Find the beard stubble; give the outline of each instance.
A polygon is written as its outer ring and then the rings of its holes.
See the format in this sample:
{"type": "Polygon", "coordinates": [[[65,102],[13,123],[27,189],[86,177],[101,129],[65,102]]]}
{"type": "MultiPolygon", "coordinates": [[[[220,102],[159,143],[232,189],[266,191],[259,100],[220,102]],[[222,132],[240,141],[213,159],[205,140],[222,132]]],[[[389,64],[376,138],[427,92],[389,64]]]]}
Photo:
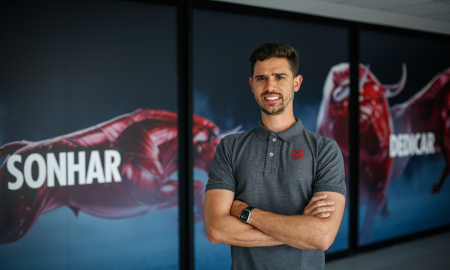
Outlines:
{"type": "Polygon", "coordinates": [[[259,98],[255,96],[255,99],[261,110],[264,113],[271,116],[282,114],[290,103],[291,103],[294,97],[294,88],[292,88],[292,90],[286,97],[285,99],[282,94],[275,92],[267,92],[261,95],[259,98]],[[274,94],[279,95],[282,100],[282,104],[276,109],[272,110],[268,110],[268,109],[264,107],[264,105],[263,101],[261,101],[263,95],[267,95],[268,94],[274,94]]]}

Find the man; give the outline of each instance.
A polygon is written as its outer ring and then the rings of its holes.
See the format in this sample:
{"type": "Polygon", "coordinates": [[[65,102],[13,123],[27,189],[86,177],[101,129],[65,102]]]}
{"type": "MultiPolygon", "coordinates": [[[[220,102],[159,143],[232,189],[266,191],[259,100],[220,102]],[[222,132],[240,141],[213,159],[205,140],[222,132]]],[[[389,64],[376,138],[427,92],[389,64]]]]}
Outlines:
{"type": "Polygon", "coordinates": [[[225,136],[218,146],[213,160],[205,195],[205,227],[210,242],[231,245],[232,269],[324,269],[324,253],[334,241],[343,215],[346,195],[342,155],[335,141],[318,135],[305,129],[300,120],[293,116],[293,104],[294,92],[298,91],[302,82],[302,76],[298,74],[298,56],[294,48],[281,43],[267,43],[257,48],[250,57],[252,77],[249,82],[256,101],[261,108],[262,119],[256,128],[244,133],[225,136]]]}

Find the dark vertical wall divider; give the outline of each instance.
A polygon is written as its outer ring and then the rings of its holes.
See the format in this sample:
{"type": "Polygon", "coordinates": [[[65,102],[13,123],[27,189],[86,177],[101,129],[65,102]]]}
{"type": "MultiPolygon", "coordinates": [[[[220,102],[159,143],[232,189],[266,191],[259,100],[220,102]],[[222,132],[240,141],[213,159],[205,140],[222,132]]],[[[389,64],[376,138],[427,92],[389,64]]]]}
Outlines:
{"type": "Polygon", "coordinates": [[[180,235],[180,269],[190,270],[194,268],[194,250],[193,229],[194,225],[193,212],[193,157],[194,159],[192,146],[193,136],[193,74],[192,70],[193,64],[193,47],[192,36],[193,12],[191,0],[183,0],[178,3],[177,15],[178,39],[178,100],[179,158],[179,205],[180,209],[179,213],[180,235]]]}
{"type": "Polygon", "coordinates": [[[350,189],[351,191],[349,201],[350,199],[350,226],[349,253],[352,254],[356,253],[358,249],[358,234],[352,232],[358,231],[358,204],[359,200],[358,197],[359,183],[358,179],[359,173],[359,147],[358,149],[359,141],[359,93],[358,89],[359,79],[358,71],[359,57],[359,33],[358,24],[354,23],[350,25],[349,42],[350,70],[350,82],[351,86],[350,101],[350,119],[349,123],[350,135],[349,141],[351,142],[350,147],[350,168],[351,172],[350,179],[350,189]]]}
{"type": "MultiPolygon", "coordinates": [[[[171,131],[177,131],[175,146],[166,151],[177,153],[175,164],[179,173],[172,172],[165,181],[172,181],[177,193],[168,199],[171,208],[167,213],[155,212],[152,218],[145,215],[112,223],[104,222],[71,208],[77,216],[65,209],[59,208],[48,212],[44,221],[36,223],[28,238],[11,245],[0,244],[0,268],[19,261],[18,254],[31,254],[27,261],[15,266],[27,268],[40,263],[56,269],[79,269],[88,264],[99,269],[111,266],[120,256],[120,250],[129,255],[115,267],[144,267],[148,266],[176,268],[191,270],[195,269],[194,235],[196,206],[194,184],[194,118],[194,56],[195,14],[203,14],[207,11],[236,16],[241,14],[247,20],[262,21],[277,20],[293,24],[316,25],[310,29],[336,27],[345,34],[347,50],[345,54],[350,68],[350,87],[348,128],[349,132],[349,224],[348,240],[344,250],[326,254],[329,260],[448,230],[450,225],[445,222],[408,235],[393,234],[392,238],[379,236],[377,242],[361,240],[360,229],[362,221],[360,210],[365,207],[360,200],[361,174],[365,167],[360,167],[360,79],[362,74],[358,67],[362,61],[390,65],[389,58],[400,57],[400,53],[419,53],[427,49],[433,57],[438,57],[431,43],[441,50],[439,66],[434,69],[432,58],[420,62],[408,61],[412,76],[421,77],[420,68],[427,69],[427,80],[450,65],[450,56],[447,48],[450,40],[448,36],[319,17],[301,14],[205,0],[66,1],[29,1],[25,4],[10,0],[4,10],[0,10],[0,32],[4,38],[1,45],[0,61],[0,146],[22,140],[39,141],[87,128],[138,109],[156,109],[165,111],[165,123],[172,122],[171,131]],[[145,254],[154,240],[178,244],[178,255],[171,245],[162,245],[147,259],[145,254]],[[90,239],[82,231],[97,232],[89,251],[84,250],[90,239]],[[156,233],[146,231],[143,235],[133,233],[147,226],[155,226],[156,233]],[[53,250],[40,250],[40,243],[53,243],[53,250]],[[101,252],[102,246],[118,247],[108,254],[101,252]],[[57,252],[62,253],[46,263],[43,258],[57,252]],[[124,234],[124,239],[111,240],[108,235],[124,234]],[[397,40],[396,46],[381,46],[390,40],[397,40]],[[156,12],[150,16],[148,12],[153,12],[149,6],[155,7],[156,12]],[[46,239],[43,234],[59,236],[46,239]],[[170,258],[162,262],[161,258],[168,254],[170,258]],[[398,46],[399,42],[405,42],[404,49],[398,46]],[[156,220],[160,221],[157,226],[152,223],[156,220]]],[[[229,38],[235,46],[247,36],[237,30],[229,38]]],[[[396,105],[411,97],[406,91],[389,101],[396,105]]],[[[210,63],[208,72],[213,72],[221,59],[208,56],[210,63]]],[[[223,115],[216,118],[218,126],[231,127],[223,115]]],[[[324,50],[333,50],[333,39],[319,46],[324,50]]],[[[1,201],[7,181],[0,184],[0,208],[5,204],[1,201]]],[[[429,157],[429,162],[440,162],[439,169],[444,165],[436,155],[429,157]]],[[[382,73],[380,66],[373,65],[374,72],[382,73]]],[[[2,220],[0,215],[0,233],[7,231],[1,225],[2,220]]],[[[420,164],[419,160],[414,156],[412,164],[420,164]]],[[[7,155],[2,155],[0,160],[3,164],[7,155]]],[[[67,152],[66,148],[60,148],[59,152],[67,152]]],[[[219,84],[228,84],[226,79],[219,84]]],[[[196,233],[203,233],[197,227],[196,233]]]]}

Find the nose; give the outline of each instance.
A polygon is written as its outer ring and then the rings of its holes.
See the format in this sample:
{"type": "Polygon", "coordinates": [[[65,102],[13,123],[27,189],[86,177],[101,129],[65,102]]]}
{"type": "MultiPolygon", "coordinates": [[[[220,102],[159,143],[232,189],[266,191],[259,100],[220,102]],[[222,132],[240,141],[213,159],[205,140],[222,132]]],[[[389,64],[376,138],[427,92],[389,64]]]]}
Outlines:
{"type": "Polygon", "coordinates": [[[267,82],[266,85],[266,91],[273,91],[277,89],[276,84],[276,82],[274,78],[269,77],[266,81],[267,82]]]}

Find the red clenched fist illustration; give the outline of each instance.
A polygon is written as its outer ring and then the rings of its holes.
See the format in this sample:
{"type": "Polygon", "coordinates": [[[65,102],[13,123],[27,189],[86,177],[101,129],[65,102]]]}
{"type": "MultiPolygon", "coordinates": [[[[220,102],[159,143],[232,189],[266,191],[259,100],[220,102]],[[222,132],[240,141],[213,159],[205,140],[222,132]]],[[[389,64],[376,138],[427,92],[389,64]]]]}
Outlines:
{"type": "Polygon", "coordinates": [[[295,160],[301,160],[304,156],[304,150],[293,150],[292,154],[291,152],[291,157],[295,160]]]}
{"type": "MultiPolygon", "coordinates": [[[[125,218],[144,214],[150,211],[167,209],[178,206],[178,181],[169,178],[177,171],[178,146],[177,115],[169,111],[145,109],[136,111],[86,129],[66,135],[38,142],[29,142],[25,141],[9,143],[0,148],[0,156],[7,156],[0,170],[0,244],[7,244],[21,239],[33,225],[41,214],[61,206],[69,206],[76,214],[80,211],[103,218],[125,218]]],[[[194,164],[195,168],[208,172],[217,146],[220,140],[219,128],[207,119],[194,115],[193,128],[194,164]]],[[[194,204],[198,210],[194,217],[196,222],[203,219],[203,200],[204,184],[200,181],[194,181],[194,204]]]]}

